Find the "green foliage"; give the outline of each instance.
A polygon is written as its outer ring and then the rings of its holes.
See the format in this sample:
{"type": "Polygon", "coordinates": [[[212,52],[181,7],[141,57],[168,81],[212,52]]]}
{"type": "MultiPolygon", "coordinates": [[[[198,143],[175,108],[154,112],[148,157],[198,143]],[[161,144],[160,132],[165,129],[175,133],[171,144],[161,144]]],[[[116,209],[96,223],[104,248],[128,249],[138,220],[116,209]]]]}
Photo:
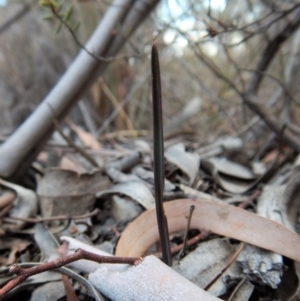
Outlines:
{"type": "Polygon", "coordinates": [[[58,5],[57,0],[42,0],[38,3],[42,6],[52,8],[57,8],[58,5]]]}
{"type": "Polygon", "coordinates": [[[76,32],[80,26],[81,24],[81,23],[79,20],[76,25],[73,27],[73,31],[76,32]]]}
{"type": "Polygon", "coordinates": [[[43,19],[44,20],[49,21],[53,20],[53,15],[46,15],[48,16],[44,16],[43,19]]]}
{"type": "Polygon", "coordinates": [[[57,34],[61,31],[62,27],[62,25],[64,24],[60,23],[57,28],[55,32],[57,34]]]}
{"type": "Polygon", "coordinates": [[[79,28],[80,24],[80,21],[77,21],[75,24],[73,19],[72,18],[74,10],[73,6],[68,5],[67,1],[64,1],[60,3],[59,0],[42,0],[38,3],[42,6],[49,9],[51,11],[51,15],[47,15],[42,19],[49,21],[54,19],[55,18],[59,20],[60,22],[55,31],[57,35],[61,30],[64,24],[70,31],[76,32],[75,31],[79,28]]]}
{"type": "Polygon", "coordinates": [[[67,23],[69,21],[72,15],[73,11],[73,7],[71,6],[67,12],[64,19],[67,23]]]}

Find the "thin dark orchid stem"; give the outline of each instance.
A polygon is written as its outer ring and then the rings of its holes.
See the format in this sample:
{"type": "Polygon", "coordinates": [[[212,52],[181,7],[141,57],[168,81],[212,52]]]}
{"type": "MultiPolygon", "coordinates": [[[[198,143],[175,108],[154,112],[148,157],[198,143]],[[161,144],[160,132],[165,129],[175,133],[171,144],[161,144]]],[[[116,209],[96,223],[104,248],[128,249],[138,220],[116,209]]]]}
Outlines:
{"type": "Polygon", "coordinates": [[[172,261],[167,220],[164,210],[163,206],[164,174],[164,149],[163,132],[162,109],[161,84],[160,76],[160,72],[158,52],[155,43],[154,43],[152,47],[151,63],[152,75],[153,116],[153,125],[154,157],[154,180],[155,194],[156,208],[157,220],[161,244],[162,248],[163,260],[166,264],[170,266],[172,265],[172,261]]]}
{"type": "Polygon", "coordinates": [[[183,258],[186,254],[186,250],[188,245],[187,246],[188,233],[190,229],[190,225],[193,211],[194,211],[195,207],[193,204],[190,208],[189,214],[187,222],[187,225],[184,236],[182,248],[179,254],[179,260],[183,258]]]}

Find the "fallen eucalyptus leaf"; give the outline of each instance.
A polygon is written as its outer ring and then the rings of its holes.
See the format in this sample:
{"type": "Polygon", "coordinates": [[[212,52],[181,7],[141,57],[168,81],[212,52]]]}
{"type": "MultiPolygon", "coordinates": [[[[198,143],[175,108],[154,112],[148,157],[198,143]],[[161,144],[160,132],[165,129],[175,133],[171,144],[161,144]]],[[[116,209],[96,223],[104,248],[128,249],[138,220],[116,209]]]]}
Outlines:
{"type": "MultiPolygon", "coordinates": [[[[182,199],[165,203],[164,206],[168,222],[170,233],[184,230],[186,226],[186,214],[189,210],[190,206],[195,206],[190,228],[202,230],[208,230],[216,234],[222,235],[246,242],[265,249],[270,250],[300,262],[300,254],[298,251],[300,248],[300,236],[278,223],[267,219],[239,208],[219,202],[208,201],[204,200],[182,199]]],[[[156,214],[154,210],[148,210],[141,215],[128,226],[122,234],[117,246],[116,251],[116,256],[143,256],[151,245],[158,241],[158,231],[156,218],[156,214]]]]}
{"type": "Polygon", "coordinates": [[[80,174],[78,174],[72,171],[64,170],[53,168],[46,169],[46,171],[44,176],[38,184],[37,192],[40,198],[41,210],[43,216],[46,217],[56,215],[64,214],[77,215],[84,214],[89,211],[90,211],[94,204],[95,200],[95,193],[98,191],[110,186],[108,179],[99,172],[80,174]]]}
{"type": "Polygon", "coordinates": [[[135,139],[137,140],[132,141],[133,147],[135,150],[136,151],[137,151],[144,154],[151,154],[152,151],[150,146],[149,143],[143,140],[135,139]]]}
{"type": "Polygon", "coordinates": [[[141,159],[141,155],[139,152],[135,151],[128,156],[123,157],[123,158],[116,161],[112,162],[107,165],[107,168],[112,168],[116,169],[120,171],[126,172],[130,170],[139,163],[141,159]]]}
{"type": "Polygon", "coordinates": [[[124,173],[118,169],[113,167],[110,167],[106,168],[106,175],[110,177],[114,183],[125,183],[133,181],[140,181],[140,179],[134,174],[128,174],[124,173]]]}
{"type": "Polygon", "coordinates": [[[103,197],[107,195],[120,194],[126,195],[137,202],[145,208],[150,209],[154,207],[155,203],[154,197],[149,189],[145,184],[140,181],[133,181],[131,182],[130,182],[118,184],[107,190],[105,190],[101,191],[96,194],[97,198],[103,197]]]}
{"type": "Polygon", "coordinates": [[[218,170],[218,172],[222,173],[226,175],[234,177],[245,180],[252,180],[256,178],[256,177],[249,168],[246,167],[240,164],[230,161],[225,158],[221,158],[215,157],[207,160],[210,163],[218,170]]]}
{"type": "Polygon", "coordinates": [[[243,166],[239,164],[229,161],[224,158],[212,158],[206,159],[201,161],[201,166],[209,172],[213,176],[216,183],[225,190],[234,193],[243,193],[250,189],[253,185],[253,180],[255,176],[254,176],[250,170],[243,166]]]}
{"type": "Polygon", "coordinates": [[[60,168],[64,170],[69,170],[73,171],[78,174],[87,173],[87,169],[86,169],[75,160],[74,159],[72,156],[68,155],[69,156],[65,155],[61,158],[59,165],[59,169],[60,168]]]}
{"type": "Polygon", "coordinates": [[[230,137],[226,137],[220,138],[215,142],[209,145],[205,146],[201,148],[197,151],[201,156],[201,158],[208,158],[219,155],[225,152],[228,153],[236,151],[236,152],[242,150],[243,146],[243,142],[241,138],[228,136],[230,137]]]}
{"type": "MultiPolygon", "coordinates": [[[[17,197],[14,201],[12,209],[9,212],[9,214],[16,217],[25,218],[32,217],[36,215],[38,208],[38,202],[37,195],[32,191],[21,186],[7,182],[0,178],[0,184],[5,187],[8,188],[12,189],[17,195],[17,197]]],[[[27,222],[21,221],[15,221],[15,225],[14,223],[13,226],[5,227],[7,228],[15,230],[22,229],[26,223],[27,222]]]]}
{"type": "Polygon", "coordinates": [[[200,158],[199,154],[195,153],[190,153],[185,151],[185,147],[183,143],[179,143],[170,147],[166,150],[164,155],[167,160],[171,163],[175,165],[189,177],[190,186],[193,183],[198,173],[200,162],[200,158]]]}
{"type": "MultiPolygon", "coordinates": [[[[137,166],[132,169],[132,173],[141,179],[152,185],[154,185],[154,175],[153,171],[148,170],[140,166],[137,166]]],[[[164,191],[171,191],[175,190],[176,186],[171,182],[167,179],[165,179],[164,187],[164,191]]]]}
{"type": "Polygon", "coordinates": [[[218,201],[220,200],[211,195],[200,191],[187,186],[183,184],[180,184],[176,185],[179,189],[185,193],[188,197],[192,198],[196,198],[213,201],[218,201]]]}
{"type": "Polygon", "coordinates": [[[257,176],[261,176],[263,175],[267,172],[267,168],[265,163],[256,161],[255,161],[251,163],[253,173],[255,173],[253,174],[257,176]]]}
{"type": "Polygon", "coordinates": [[[45,225],[41,223],[37,223],[34,228],[34,239],[39,248],[41,252],[41,256],[40,260],[41,262],[45,261],[49,261],[57,259],[59,255],[56,250],[58,248],[59,244],[56,239],[52,234],[46,227],[45,225]]]}
{"type": "Polygon", "coordinates": [[[142,209],[136,202],[131,199],[127,197],[121,197],[117,195],[113,195],[115,196],[112,196],[111,209],[112,216],[114,217],[117,222],[123,221],[127,221],[131,220],[135,218],[141,213],[142,209]]]}
{"type": "Polygon", "coordinates": [[[215,177],[216,182],[219,183],[220,187],[229,192],[236,194],[242,194],[246,192],[251,188],[253,187],[253,184],[248,182],[242,181],[241,180],[227,177],[221,174],[217,174],[215,177]]]}
{"type": "Polygon", "coordinates": [[[103,148],[98,140],[90,133],[84,130],[79,127],[70,119],[68,119],[67,122],[70,127],[78,136],[82,142],[85,146],[90,148],[93,150],[100,150],[103,148]]]}
{"type": "Polygon", "coordinates": [[[0,191],[0,211],[2,211],[6,206],[7,208],[12,205],[16,197],[16,194],[14,192],[10,191],[3,191],[5,192],[0,191]]]}
{"type": "Polygon", "coordinates": [[[262,193],[259,197],[257,201],[257,214],[282,224],[294,232],[294,226],[290,221],[287,212],[287,206],[288,204],[285,198],[286,192],[286,185],[279,186],[275,186],[265,185],[262,191],[262,193]]]}
{"type": "Polygon", "coordinates": [[[14,239],[7,237],[5,237],[0,240],[1,242],[0,250],[3,254],[7,253],[7,250],[9,250],[9,255],[4,257],[7,259],[4,261],[6,265],[11,265],[16,263],[17,262],[22,260],[21,256],[19,255],[23,254],[24,255],[28,250],[31,245],[32,247],[32,242],[28,240],[22,239],[14,239]]]}

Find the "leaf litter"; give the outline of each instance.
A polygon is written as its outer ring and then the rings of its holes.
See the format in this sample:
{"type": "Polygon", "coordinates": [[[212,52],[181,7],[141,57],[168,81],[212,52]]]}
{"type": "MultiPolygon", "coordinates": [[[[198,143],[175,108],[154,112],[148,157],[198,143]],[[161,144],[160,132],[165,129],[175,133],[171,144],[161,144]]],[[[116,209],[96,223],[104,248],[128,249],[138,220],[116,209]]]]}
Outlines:
{"type": "MultiPolygon", "coordinates": [[[[190,245],[186,256],[180,260],[174,254],[172,270],[153,257],[146,257],[139,268],[123,265],[99,264],[91,262],[87,265],[77,261],[68,268],[87,273],[90,284],[108,300],[144,300],[146,294],[158,295],[157,300],[171,300],[176,291],[176,287],[188,288],[191,294],[204,294],[202,300],[218,300],[214,297],[236,300],[252,300],[251,297],[259,292],[266,297],[280,296],[287,269],[294,272],[294,280],[298,276],[300,238],[294,231],[299,230],[297,201],[299,182],[299,170],[296,159],[283,164],[266,183],[256,188],[252,184],[261,176],[253,169],[254,161],[247,164],[231,161],[230,147],[241,152],[245,150],[235,141],[228,138],[205,148],[186,143],[174,144],[166,149],[165,164],[174,166],[166,177],[164,195],[169,196],[164,205],[168,221],[172,248],[181,243],[190,204],[196,205],[191,221],[190,239],[206,231],[208,236],[203,240],[190,245]],[[244,210],[233,206],[248,199],[258,189],[262,194],[244,210]],[[164,287],[165,297],[156,292],[160,277],[170,280],[169,286],[164,287]],[[155,272],[162,269],[161,274],[155,272]],[[188,283],[195,285],[191,288],[188,283]]],[[[2,195],[8,194],[15,199],[13,203],[4,201],[2,208],[11,207],[2,217],[1,228],[3,232],[1,240],[3,246],[1,254],[2,274],[8,264],[25,264],[59,257],[57,240],[67,241],[70,249],[84,248],[90,244],[101,247],[103,243],[112,243],[115,247],[115,256],[143,256],[160,251],[156,215],[153,209],[154,201],[153,172],[149,150],[151,146],[145,139],[142,150],[134,141],[119,145],[125,150],[124,154],[112,151],[111,156],[105,156],[105,169],[91,172],[75,172],[76,168],[47,168],[45,162],[39,162],[44,173],[36,175],[37,183],[36,192],[27,188],[0,179],[2,195]],[[34,227],[26,218],[53,217],[66,214],[66,221],[45,222],[34,227]],[[98,214],[82,220],[72,220],[72,216],[87,214],[96,208],[101,209],[98,214]],[[80,230],[80,223],[87,225],[80,230]],[[23,239],[16,239],[22,233],[23,239]]],[[[74,270],[68,281],[51,272],[45,272],[43,278],[32,276],[20,286],[21,291],[35,288],[30,301],[42,295],[55,297],[51,283],[59,289],[54,293],[66,295],[65,288],[76,287],[81,299],[96,293],[78,280],[81,276],[74,270]]],[[[260,161],[268,169],[275,159],[269,159],[260,161]]],[[[105,142],[100,147],[94,147],[93,152],[104,152],[105,142]]],[[[297,294],[298,288],[296,284],[289,295],[297,294]]],[[[88,249],[93,253],[101,249],[88,249]]]]}

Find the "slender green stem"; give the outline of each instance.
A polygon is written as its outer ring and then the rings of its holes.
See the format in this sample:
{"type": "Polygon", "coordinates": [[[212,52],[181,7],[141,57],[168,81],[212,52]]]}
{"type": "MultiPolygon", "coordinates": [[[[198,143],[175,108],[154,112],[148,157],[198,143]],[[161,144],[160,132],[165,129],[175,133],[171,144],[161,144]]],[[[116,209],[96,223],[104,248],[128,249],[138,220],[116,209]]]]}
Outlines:
{"type": "Polygon", "coordinates": [[[163,132],[162,109],[161,84],[160,76],[160,72],[158,52],[155,43],[154,43],[152,47],[151,63],[152,75],[153,118],[153,130],[154,152],[154,180],[155,194],[156,208],[157,220],[161,244],[162,247],[163,261],[170,266],[172,265],[172,261],[167,220],[164,210],[163,206],[164,174],[165,174],[164,167],[164,151],[163,132]]]}

